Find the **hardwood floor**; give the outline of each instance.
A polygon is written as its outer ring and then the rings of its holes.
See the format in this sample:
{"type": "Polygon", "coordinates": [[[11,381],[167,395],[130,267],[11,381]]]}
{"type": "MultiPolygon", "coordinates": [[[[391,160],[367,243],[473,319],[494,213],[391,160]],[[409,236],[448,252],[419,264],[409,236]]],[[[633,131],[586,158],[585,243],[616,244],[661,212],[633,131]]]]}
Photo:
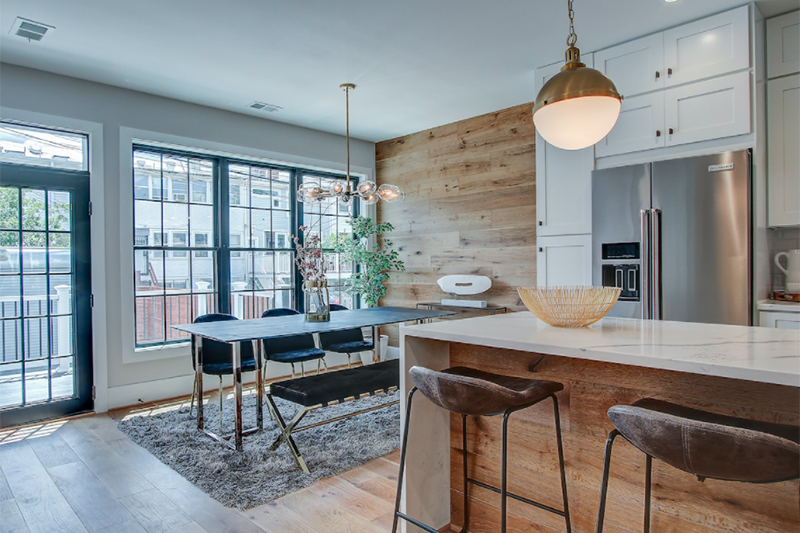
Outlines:
{"type": "MultiPolygon", "coordinates": [[[[2,430],[0,437],[0,532],[78,532],[131,533],[135,532],[212,533],[222,532],[313,533],[323,532],[370,533],[390,531],[391,527],[399,452],[395,452],[335,477],[321,480],[311,487],[243,512],[222,506],[136,444],[116,428],[116,421],[127,416],[177,408],[188,403],[189,397],[90,416],[2,430]]],[[[210,395],[205,399],[213,404],[217,397],[210,395]]]]}

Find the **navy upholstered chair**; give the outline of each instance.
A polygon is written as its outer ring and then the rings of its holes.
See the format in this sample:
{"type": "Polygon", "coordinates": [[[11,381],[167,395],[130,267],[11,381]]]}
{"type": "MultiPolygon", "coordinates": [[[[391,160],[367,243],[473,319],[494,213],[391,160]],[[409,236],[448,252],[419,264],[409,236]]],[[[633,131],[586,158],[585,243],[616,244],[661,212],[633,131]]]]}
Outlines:
{"type": "MultiPolygon", "coordinates": [[[[303,362],[317,360],[317,374],[320,369],[320,363],[324,364],[327,372],[327,366],[324,359],[325,352],[315,346],[313,335],[309,333],[287,337],[268,339],[263,340],[265,363],[265,376],[267,362],[272,361],[291,364],[293,379],[295,374],[295,363],[300,363],[301,375],[304,376],[303,362]]],[[[262,318],[271,317],[297,315],[300,313],[291,308],[277,308],[264,311],[262,318]]]]}
{"type": "MultiPolygon", "coordinates": [[[[373,342],[365,341],[361,328],[348,329],[350,330],[320,333],[320,346],[323,350],[338,353],[343,353],[347,354],[348,360],[348,368],[351,367],[351,354],[360,352],[373,350],[374,346],[373,342]]],[[[337,304],[330,304],[331,311],[338,311],[347,310],[347,307],[337,304]]]]}
{"type": "MultiPolygon", "coordinates": [[[[203,338],[201,355],[202,359],[202,373],[210,375],[215,375],[219,377],[219,414],[220,432],[222,428],[222,379],[224,375],[233,375],[232,348],[230,344],[203,338]]],[[[256,371],[256,363],[251,342],[243,342],[241,348],[241,360],[242,372],[256,371]]],[[[193,323],[204,323],[237,320],[239,319],[233,315],[218,313],[211,313],[197,317],[193,323]]],[[[197,391],[197,373],[195,377],[190,405],[190,415],[193,410],[195,395],[197,395],[198,402],[202,401],[202,391],[197,391]]],[[[196,370],[196,360],[192,357],[192,368],[196,370]]],[[[192,345],[192,354],[194,354],[194,345],[192,345]]]]}

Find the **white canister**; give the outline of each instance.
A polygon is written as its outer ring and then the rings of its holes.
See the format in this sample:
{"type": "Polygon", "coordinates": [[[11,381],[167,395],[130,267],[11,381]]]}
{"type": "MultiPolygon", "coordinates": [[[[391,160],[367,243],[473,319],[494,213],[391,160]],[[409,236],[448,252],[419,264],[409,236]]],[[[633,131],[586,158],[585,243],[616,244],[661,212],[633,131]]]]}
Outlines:
{"type": "Polygon", "coordinates": [[[800,294],[800,249],[796,249],[776,254],[774,260],[776,265],[786,276],[786,292],[792,294],[800,294]],[[781,256],[785,256],[787,261],[787,266],[784,268],[780,261],[781,256]]]}

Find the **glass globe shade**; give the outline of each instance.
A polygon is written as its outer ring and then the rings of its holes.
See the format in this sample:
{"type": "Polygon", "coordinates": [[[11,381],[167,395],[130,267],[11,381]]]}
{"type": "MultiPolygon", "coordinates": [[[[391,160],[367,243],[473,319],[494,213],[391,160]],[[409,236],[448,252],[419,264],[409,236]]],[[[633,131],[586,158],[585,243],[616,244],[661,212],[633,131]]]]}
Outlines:
{"type": "Polygon", "coordinates": [[[333,196],[340,197],[345,193],[346,187],[346,182],[339,180],[335,180],[330,187],[330,192],[333,196]]]}
{"type": "Polygon", "coordinates": [[[370,180],[366,180],[358,184],[358,192],[363,195],[367,195],[373,193],[376,189],[376,183],[370,180]]]}
{"type": "Polygon", "coordinates": [[[376,193],[371,193],[362,197],[362,201],[367,205],[372,205],[378,202],[380,198],[378,194],[376,193]]]}
{"type": "Polygon", "coordinates": [[[567,150],[578,150],[595,144],[604,138],[611,130],[615,124],[619,115],[621,104],[619,99],[607,96],[586,96],[567,99],[552,103],[537,110],[533,117],[537,132],[549,143],[559,148],[567,150]]]}
{"type": "Polygon", "coordinates": [[[389,184],[383,184],[378,188],[378,193],[379,197],[388,203],[393,203],[399,201],[403,199],[405,195],[397,186],[389,184]]]}

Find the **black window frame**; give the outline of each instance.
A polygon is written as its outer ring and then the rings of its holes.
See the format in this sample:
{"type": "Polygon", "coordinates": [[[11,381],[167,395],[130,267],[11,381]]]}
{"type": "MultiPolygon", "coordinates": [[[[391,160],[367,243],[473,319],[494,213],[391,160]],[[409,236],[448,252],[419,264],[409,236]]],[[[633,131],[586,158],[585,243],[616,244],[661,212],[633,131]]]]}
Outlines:
{"type": "MultiPolygon", "coordinates": [[[[213,246],[204,246],[200,252],[211,252],[216,259],[213,269],[216,282],[216,312],[231,313],[231,254],[250,251],[291,253],[294,282],[292,291],[296,309],[302,312],[304,301],[301,277],[294,261],[295,251],[291,236],[298,235],[302,244],[304,235],[298,229],[304,225],[304,204],[297,201],[296,191],[302,183],[303,174],[315,178],[343,180],[347,176],[335,172],[243,158],[210,154],[202,151],[182,150],[134,142],[130,154],[139,151],[160,155],[203,159],[214,162],[211,191],[207,191],[214,214],[213,223],[213,246]],[[254,248],[242,234],[239,246],[232,247],[230,241],[230,175],[229,170],[231,165],[247,165],[272,170],[289,172],[289,197],[290,229],[287,248],[277,248],[274,241],[254,248]]],[[[169,326],[165,316],[165,341],[140,344],[134,335],[136,350],[184,344],[190,342],[184,338],[169,340],[166,330],[169,326]]],[[[133,225],[134,250],[159,248],[165,251],[175,251],[176,246],[168,246],[166,242],[161,245],[137,246],[136,241],[136,229],[133,225]]],[[[194,238],[192,233],[188,232],[186,247],[179,247],[178,251],[199,251],[193,246],[194,238]]],[[[350,216],[357,217],[360,213],[360,201],[353,201],[350,205],[350,216]]],[[[136,202],[136,184],[132,168],[130,179],[132,201],[136,202]]],[[[161,183],[161,197],[153,196],[152,200],[167,201],[166,184],[161,183]]],[[[191,182],[187,188],[187,204],[195,202],[191,182]]],[[[286,212],[271,201],[268,209],[286,212]]],[[[360,296],[353,295],[354,307],[360,307],[360,296]]],[[[235,206],[244,207],[241,201],[242,195],[250,192],[239,189],[240,202],[235,206]]],[[[134,320],[136,320],[136,294],[134,281],[134,320]]],[[[351,175],[351,181],[357,184],[358,178],[351,175]]],[[[341,216],[338,209],[334,215],[341,216]]],[[[260,241],[264,235],[259,235],[260,241]]]]}

